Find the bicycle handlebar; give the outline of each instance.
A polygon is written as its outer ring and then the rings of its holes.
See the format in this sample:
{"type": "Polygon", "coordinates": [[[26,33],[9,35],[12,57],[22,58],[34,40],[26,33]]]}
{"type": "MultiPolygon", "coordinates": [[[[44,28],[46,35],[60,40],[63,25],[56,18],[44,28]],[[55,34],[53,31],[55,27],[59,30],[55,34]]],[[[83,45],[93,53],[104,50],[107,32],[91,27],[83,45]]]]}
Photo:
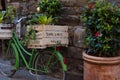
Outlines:
{"type": "Polygon", "coordinates": [[[15,24],[17,24],[23,20],[24,19],[29,18],[25,16],[23,17],[19,18],[21,19],[15,20],[15,24]]]}

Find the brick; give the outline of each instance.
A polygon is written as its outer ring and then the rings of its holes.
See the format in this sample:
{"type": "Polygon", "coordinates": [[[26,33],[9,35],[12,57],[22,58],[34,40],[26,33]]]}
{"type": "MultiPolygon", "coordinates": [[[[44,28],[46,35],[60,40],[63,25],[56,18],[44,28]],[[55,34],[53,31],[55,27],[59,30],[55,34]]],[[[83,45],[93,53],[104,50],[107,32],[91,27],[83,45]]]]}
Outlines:
{"type": "Polygon", "coordinates": [[[85,30],[85,29],[81,27],[77,27],[75,31],[74,32],[73,45],[81,48],[85,48],[84,40],[85,30]]]}
{"type": "Polygon", "coordinates": [[[67,15],[78,15],[82,13],[80,12],[84,11],[80,8],[82,7],[63,7],[62,12],[62,14],[67,15]]]}
{"type": "Polygon", "coordinates": [[[86,0],[61,0],[61,2],[62,2],[64,6],[69,6],[73,7],[74,6],[78,7],[83,6],[86,4],[86,0]]]}
{"type": "Polygon", "coordinates": [[[13,2],[11,3],[18,11],[20,8],[20,3],[18,2],[13,2]]]}
{"type": "Polygon", "coordinates": [[[73,72],[80,73],[78,74],[83,73],[83,60],[81,58],[81,60],[73,58],[67,58],[68,62],[67,64],[68,66],[68,71],[73,72]],[[71,63],[72,63],[72,64],[71,65],[71,63]]]}
{"type": "Polygon", "coordinates": [[[74,26],[69,26],[68,32],[69,34],[69,45],[73,45],[73,41],[74,33],[73,33],[75,29],[74,26]]]}
{"type": "Polygon", "coordinates": [[[65,25],[69,25],[72,26],[79,25],[80,24],[80,20],[79,15],[62,15],[62,19],[59,20],[59,24],[65,25]]]}
{"type": "Polygon", "coordinates": [[[77,47],[71,46],[70,45],[67,49],[67,57],[72,58],[78,59],[82,59],[82,55],[83,49],[77,47]]]}
{"type": "Polygon", "coordinates": [[[29,14],[28,5],[27,3],[21,3],[20,15],[24,16],[29,14]]]}
{"type": "Polygon", "coordinates": [[[12,1],[10,2],[25,2],[29,0],[7,0],[8,2],[12,1]]]}
{"type": "Polygon", "coordinates": [[[67,72],[66,71],[66,75],[65,80],[83,80],[83,75],[79,73],[67,72]]]}

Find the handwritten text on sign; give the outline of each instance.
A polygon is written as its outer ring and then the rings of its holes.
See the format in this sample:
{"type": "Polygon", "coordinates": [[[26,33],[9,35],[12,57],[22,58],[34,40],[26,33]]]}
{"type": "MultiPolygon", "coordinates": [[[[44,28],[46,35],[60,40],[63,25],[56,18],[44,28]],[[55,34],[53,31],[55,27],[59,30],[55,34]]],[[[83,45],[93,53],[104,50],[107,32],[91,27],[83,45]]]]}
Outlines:
{"type": "Polygon", "coordinates": [[[53,31],[43,31],[45,32],[40,32],[36,33],[37,37],[37,38],[50,37],[68,37],[68,32],[63,32],[59,31],[61,32],[53,31]]]}

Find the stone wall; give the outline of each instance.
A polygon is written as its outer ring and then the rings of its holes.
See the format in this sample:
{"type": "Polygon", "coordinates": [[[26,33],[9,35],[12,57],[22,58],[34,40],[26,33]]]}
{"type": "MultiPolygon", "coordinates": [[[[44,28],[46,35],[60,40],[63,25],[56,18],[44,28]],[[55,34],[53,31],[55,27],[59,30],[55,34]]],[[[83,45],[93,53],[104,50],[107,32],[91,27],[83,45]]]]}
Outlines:
{"type": "MultiPolygon", "coordinates": [[[[62,18],[59,22],[60,24],[65,25],[71,25],[75,26],[76,25],[80,25],[81,24],[80,19],[80,15],[83,11],[83,8],[86,2],[86,0],[61,0],[61,1],[63,5],[62,14],[62,18]]],[[[7,0],[8,4],[6,5],[13,4],[16,6],[17,6],[19,14],[23,16],[25,15],[29,15],[34,13],[35,11],[36,13],[36,9],[40,1],[41,0],[7,0]]]]}
{"type": "MultiPolygon", "coordinates": [[[[82,53],[83,49],[85,46],[83,44],[83,38],[82,36],[84,32],[84,27],[82,27],[82,24],[80,20],[80,16],[83,11],[84,7],[87,3],[88,0],[61,0],[62,4],[63,4],[62,13],[62,18],[63,19],[59,20],[59,24],[63,25],[67,25],[71,26],[69,28],[69,47],[68,47],[64,50],[64,54],[63,55],[67,58],[68,62],[68,69],[69,69],[67,73],[68,74],[72,76],[67,76],[67,80],[82,80],[83,66],[82,53]]],[[[37,11],[36,10],[37,6],[40,0],[8,0],[8,5],[11,4],[15,5],[15,7],[16,5],[19,13],[19,16],[31,15],[32,14],[37,11]]],[[[117,6],[118,5],[120,4],[120,0],[109,0],[112,2],[116,2],[117,6]]]]}

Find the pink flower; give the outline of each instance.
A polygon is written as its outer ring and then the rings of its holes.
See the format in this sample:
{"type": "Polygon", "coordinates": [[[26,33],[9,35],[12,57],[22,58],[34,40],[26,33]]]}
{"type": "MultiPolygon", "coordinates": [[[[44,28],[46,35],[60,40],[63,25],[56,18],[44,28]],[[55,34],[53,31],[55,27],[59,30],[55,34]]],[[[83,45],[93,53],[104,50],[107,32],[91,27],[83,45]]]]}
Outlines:
{"type": "Polygon", "coordinates": [[[95,37],[98,37],[100,35],[99,32],[96,32],[95,35],[95,37]]]}
{"type": "Polygon", "coordinates": [[[90,10],[94,8],[96,4],[96,2],[92,2],[89,6],[89,8],[90,10]]]}

